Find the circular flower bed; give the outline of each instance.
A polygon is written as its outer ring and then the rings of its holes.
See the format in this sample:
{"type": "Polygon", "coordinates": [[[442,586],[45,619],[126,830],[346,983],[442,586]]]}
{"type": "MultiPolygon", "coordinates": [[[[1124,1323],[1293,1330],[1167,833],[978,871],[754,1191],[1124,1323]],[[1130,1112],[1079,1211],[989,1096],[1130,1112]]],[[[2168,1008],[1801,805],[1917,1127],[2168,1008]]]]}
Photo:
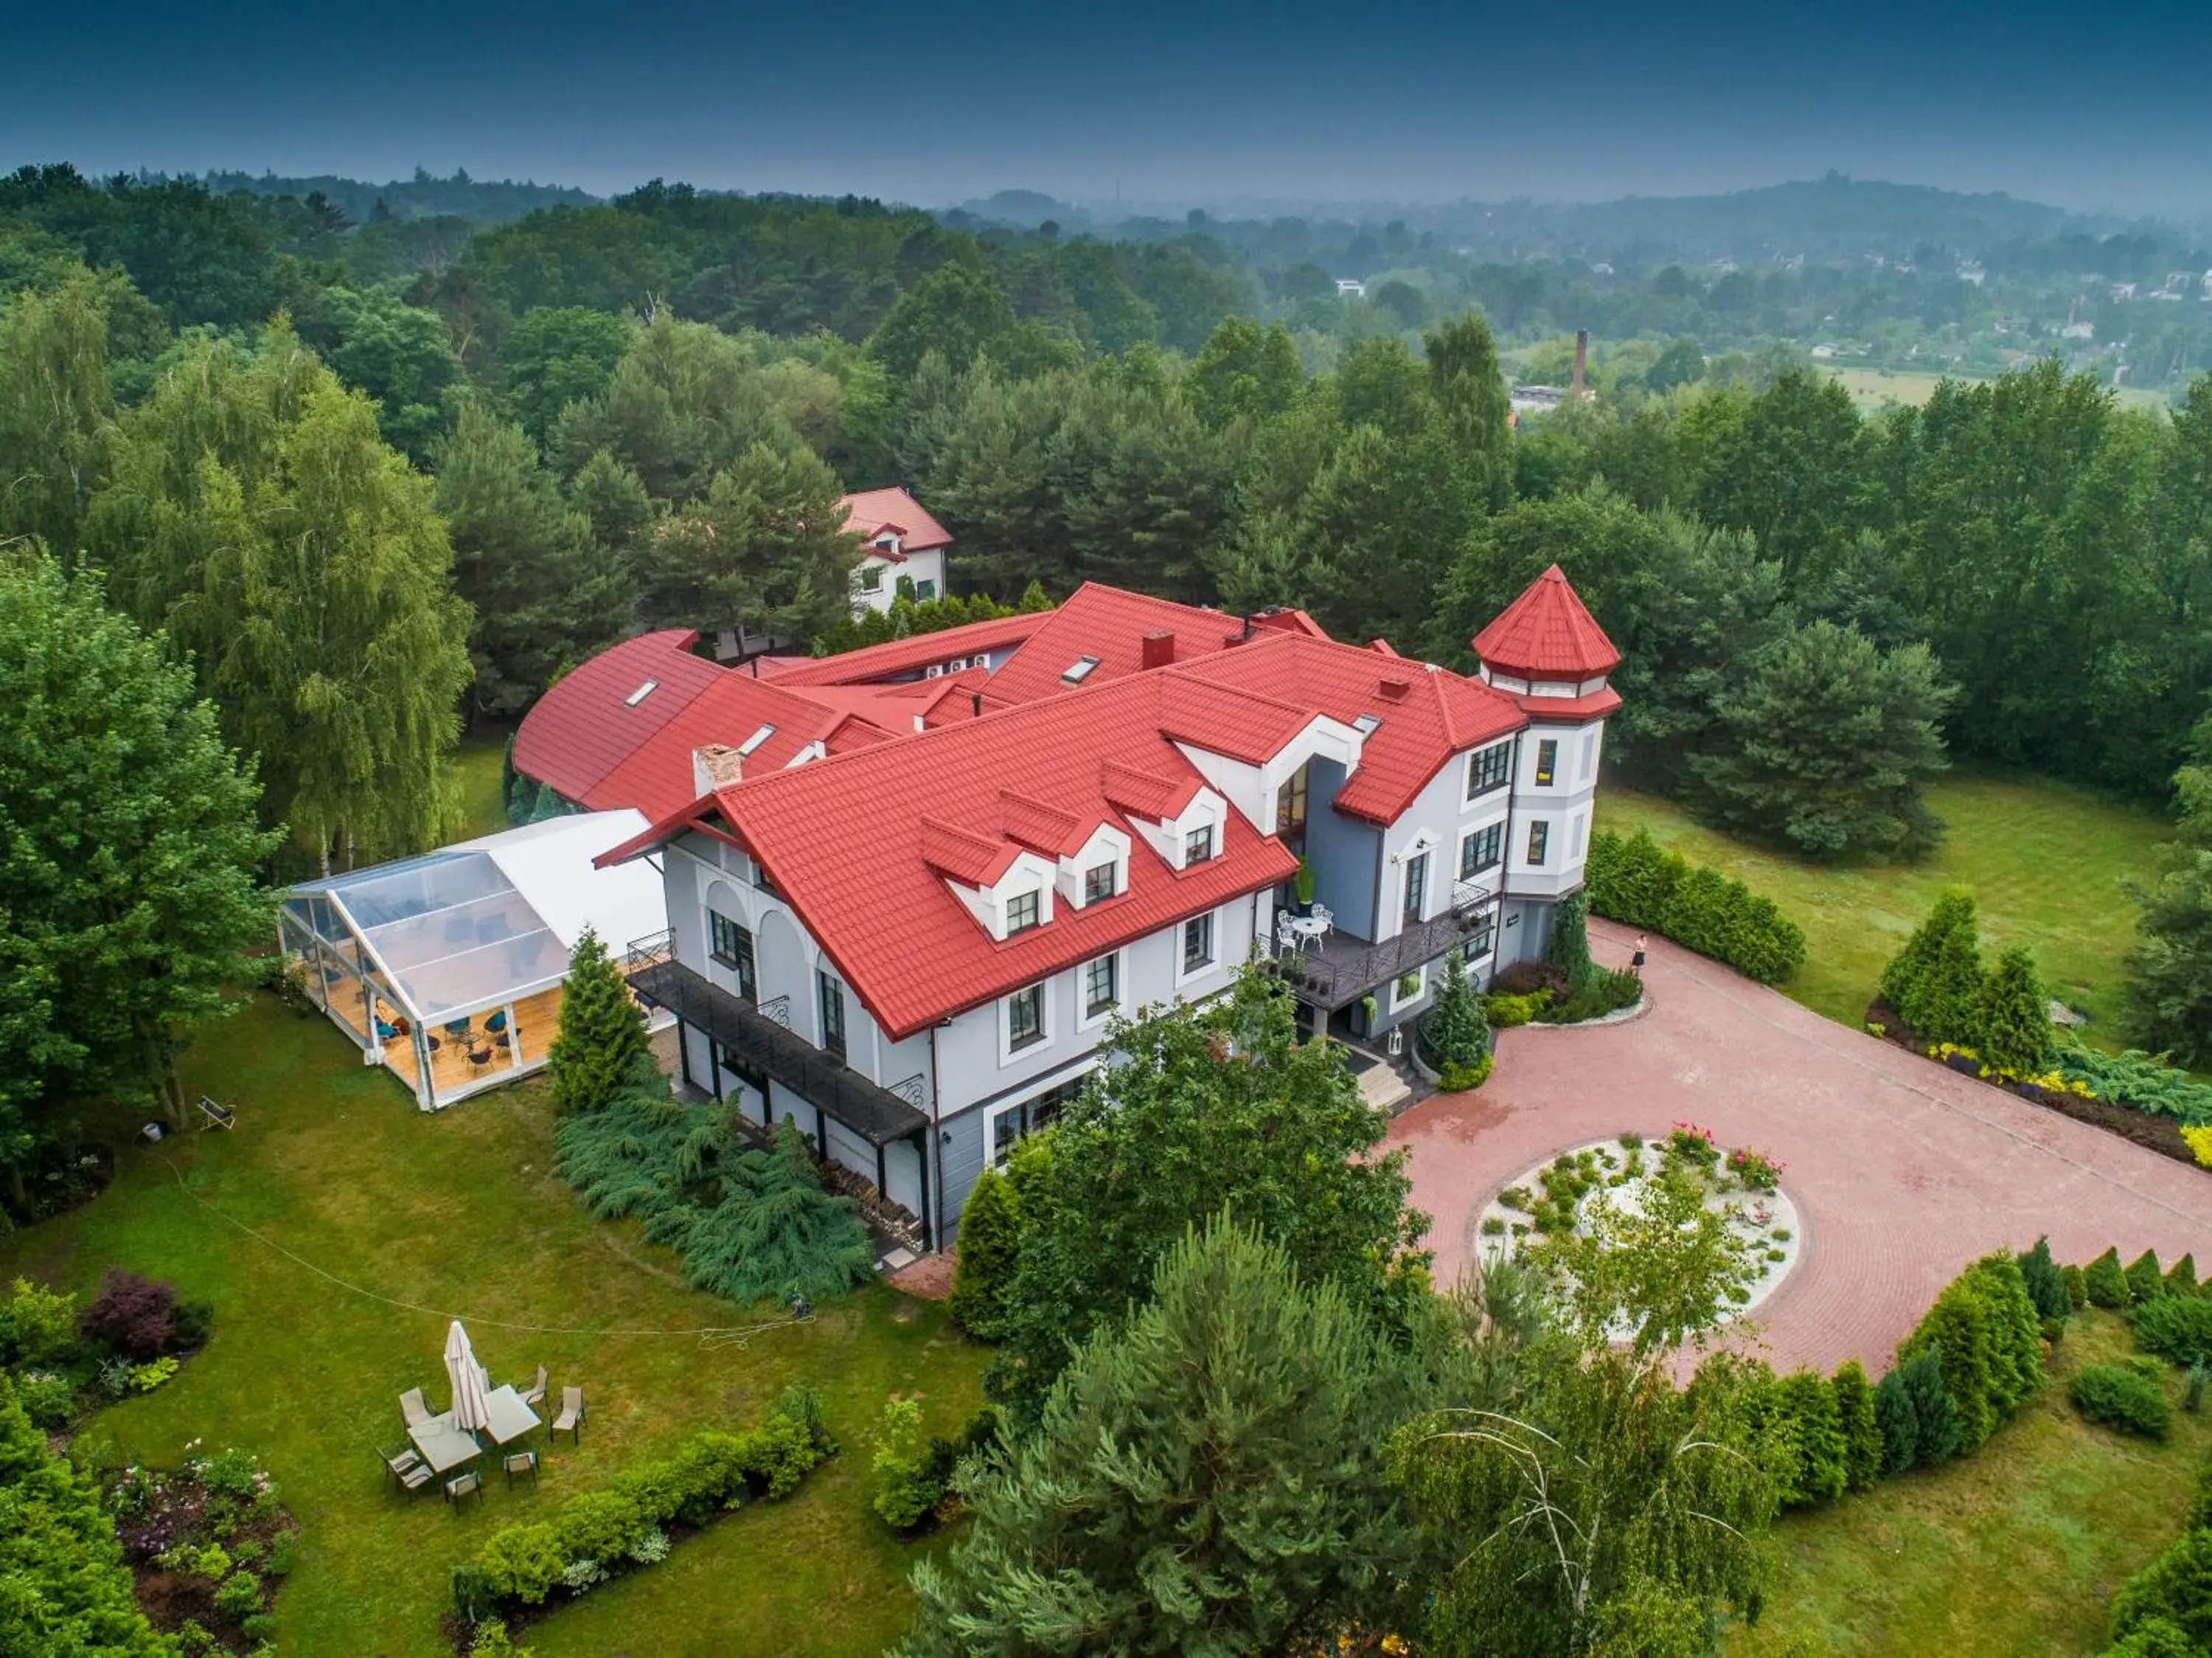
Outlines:
{"type": "Polygon", "coordinates": [[[1576,1147],[1528,1170],[1501,1190],[1476,1217],[1480,1248],[1486,1258],[1518,1251],[1525,1240],[1578,1229],[1600,1193],[1615,1208],[1636,1210],[1644,1186],[1662,1168],[1680,1170],[1704,1186],[1707,1207],[1722,1215],[1759,1272],[1748,1283],[1731,1292],[1732,1318],[1747,1314],[1769,1297],[1798,1262],[1804,1245],[1798,1210],[1779,1184],[1784,1164],[1751,1147],[1722,1148],[1710,1131],[1694,1124],[1677,1123],[1667,1135],[1650,1141],[1634,1132],[1576,1147]]]}

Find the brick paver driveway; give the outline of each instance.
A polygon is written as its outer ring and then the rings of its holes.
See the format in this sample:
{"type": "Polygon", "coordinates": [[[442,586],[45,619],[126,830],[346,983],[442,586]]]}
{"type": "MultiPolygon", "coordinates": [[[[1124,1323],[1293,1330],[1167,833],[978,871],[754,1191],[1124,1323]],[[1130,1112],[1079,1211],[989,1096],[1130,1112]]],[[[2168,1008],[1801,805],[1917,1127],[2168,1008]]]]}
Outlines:
{"type": "MultiPolygon", "coordinates": [[[[1654,1136],[1683,1118],[1708,1125],[1724,1145],[1750,1143],[1786,1162],[1784,1183],[1803,1216],[1807,1254],[1760,1314],[1767,1356],[1781,1368],[1861,1357],[1876,1375],[1940,1288],[1968,1260],[2002,1246],[2024,1249],[2046,1232],[2060,1260],[2085,1261],[2115,1243],[2127,1259],[2149,1247],[2166,1262],[2193,1250],[2202,1273],[2212,1268],[2212,1174],[2151,1152],[1833,1023],[1704,959],[1655,939],[1646,972],[1650,1010],[1632,1022],[1584,1029],[1522,1028],[1500,1033],[1495,1073],[1480,1093],[1435,1097],[1395,1119],[1390,1140],[1410,1147],[1414,1205],[1430,1213],[1438,1281],[1448,1283],[1475,1254],[1474,1220],[1497,1187],[1558,1150],[1632,1129],[1654,1136]]],[[[1593,950],[1610,965],[1626,965],[1627,932],[1593,922],[1593,950]]]]}

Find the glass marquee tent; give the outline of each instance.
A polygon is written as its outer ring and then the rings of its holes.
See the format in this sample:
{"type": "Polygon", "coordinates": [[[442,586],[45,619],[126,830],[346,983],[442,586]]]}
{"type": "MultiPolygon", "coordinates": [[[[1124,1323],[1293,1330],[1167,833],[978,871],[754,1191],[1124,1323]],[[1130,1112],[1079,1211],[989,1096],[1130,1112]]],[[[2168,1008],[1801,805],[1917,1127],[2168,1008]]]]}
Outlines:
{"type": "Polygon", "coordinates": [[[312,999],[362,1049],[366,1061],[393,1070],[428,1111],[540,1068],[556,1030],[559,996],[574,942],[589,925],[618,959],[628,942],[665,930],[665,899],[659,874],[644,860],[598,870],[592,859],[649,826],[641,813],[626,810],[557,817],[430,853],[295,886],[279,910],[280,942],[312,999]]]}

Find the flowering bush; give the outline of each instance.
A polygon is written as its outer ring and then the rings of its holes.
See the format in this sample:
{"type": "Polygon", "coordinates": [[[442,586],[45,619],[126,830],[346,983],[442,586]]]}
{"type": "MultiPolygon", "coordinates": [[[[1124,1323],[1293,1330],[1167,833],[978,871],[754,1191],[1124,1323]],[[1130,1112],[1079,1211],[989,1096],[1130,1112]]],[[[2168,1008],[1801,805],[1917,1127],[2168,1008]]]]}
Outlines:
{"type": "Polygon", "coordinates": [[[1779,1173],[1785,1166],[1780,1160],[1771,1158],[1749,1147],[1741,1147],[1731,1152],[1727,1160],[1727,1168],[1747,1186],[1760,1191],[1773,1191],[1778,1186],[1779,1173]]]}
{"type": "Polygon", "coordinates": [[[141,1597],[157,1628],[179,1633],[188,1650],[244,1651],[255,1647],[268,1626],[268,1612],[279,1581],[290,1569],[293,1521],[276,1504],[275,1486],[249,1454],[232,1450],[213,1458],[201,1456],[194,1440],[179,1467],[168,1471],[133,1464],[105,1477],[105,1500],[126,1562],[139,1576],[141,1597]],[[192,1624],[205,1633],[191,1636],[192,1624]]]}
{"type": "Polygon", "coordinates": [[[2185,1142],[2189,1147],[2200,1166],[2212,1167],[2212,1126],[2191,1126],[2183,1128],[2179,1131],[2185,1142]]]}

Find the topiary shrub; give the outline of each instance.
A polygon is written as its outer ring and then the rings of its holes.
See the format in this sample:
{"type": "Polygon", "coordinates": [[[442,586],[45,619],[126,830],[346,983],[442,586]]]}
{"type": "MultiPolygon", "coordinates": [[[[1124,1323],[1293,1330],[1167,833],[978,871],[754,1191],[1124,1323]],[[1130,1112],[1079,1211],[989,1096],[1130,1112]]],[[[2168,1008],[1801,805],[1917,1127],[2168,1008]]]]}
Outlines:
{"type": "Polygon", "coordinates": [[[1597,970],[1589,953],[1587,932],[1588,894],[1586,887],[1561,900],[1554,912],[1553,930],[1546,949],[1546,959],[1559,970],[1570,996],[1582,989],[1597,970]]]}
{"type": "Polygon", "coordinates": [[[2060,1277],[2071,1307],[2075,1311],[2080,1311],[2089,1304],[2085,1275],[2082,1268],[2074,1264],[2064,1264],[2059,1267],[2060,1277]]]}
{"type": "Polygon", "coordinates": [[[1018,1266],[1021,1230],[1018,1190],[1011,1174],[986,1167],[964,1203],[957,1246],[954,1277],[947,1308],[953,1320],[971,1334],[986,1340],[997,1338],[1005,1314],[1004,1297],[1018,1266]]]}
{"type": "MultiPolygon", "coordinates": [[[[1911,1402],[1914,1430],[1914,1466],[1933,1466],[1956,1455],[1963,1448],[1963,1434],[1959,1409],[1945,1382],[1939,1348],[1930,1345],[1899,1366],[1900,1386],[1911,1402]]],[[[1883,1424],[1886,1436],[1889,1426],[1883,1424]]]]}
{"type": "Polygon", "coordinates": [[[2049,997],[2025,948],[2014,946],[2002,952],[1996,967],[1984,979],[1973,1017],[1972,1045],[1990,1067],[2016,1076],[2033,1076],[2047,1070],[2057,1041],[2049,1015],[2049,997]]]}
{"type": "Polygon", "coordinates": [[[1943,1386],[1955,1406],[1962,1449],[1974,1449],[2033,1392],[2042,1381],[2040,1321],[2017,1262],[2008,1256],[1994,1254],[1974,1262],[1944,1289],[1899,1351],[1907,1360],[1924,1350],[1937,1351],[1943,1386]]]}
{"type": "Polygon", "coordinates": [[[2128,1277],[2120,1263],[2116,1246],[2092,1261],[2083,1271],[2083,1283],[2088,1305],[2115,1310],[2127,1306],[2131,1296],[2128,1277]]]}
{"type": "Polygon", "coordinates": [[[1928,917],[1883,970],[1879,984],[1881,997],[1911,1023],[1910,1008],[1916,1003],[1922,980],[1932,968],[1948,938],[1961,927],[1971,933],[1976,927],[1973,898],[1963,888],[1950,888],[1940,895],[1928,917]]]}
{"type": "Polygon", "coordinates": [[[1492,1052],[1492,1033],[1480,997],[1476,994],[1466,970],[1463,951],[1455,948],[1447,957],[1443,978],[1430,1009],[1421,1016],[1416,1040],[1420,1058],[1439,1073],[1464,1072],[1488,1060],[1492,1052]]]}
{"type": "Polygon", "coordinates": [[[2212,1367],[2212,1300],[2198,1295],[2166,1295],[2142,1304],[2132,1314],[2131,1326],[2136,1347],[2185,1367],[2212,1367]]]}
{"type": "Polygon", "coordinates": [[[2192,1295],[2198,1293],[2199,1288],[2192,1253],[2185,1253],[2165,1273],[2165,1289],[2168,1295],[2192,1295]]]}
{"type": "Polygon", "coordinates": [[[1830,1383],[1835,1399],[1838,1424],[1843,1436],[1846,1489],[1856,1490],[1870,1487],[1882,1472],[1886,1447],[1878,1417],[1875,1391],[1859,1362],[1852,1359],[1838,1368],[1830,1383]]]}
{"type": "Polygon", "coordinates": [[[2165,1293],[2165,1282],[2159,1261],[2154,1251],[2147,1250],[2127,1266],[2125,1273],[2131,1302],[2141,1303],[2157,1299],[2165,1293]]]}
{"type": "Polygon", "coordinates": [[[2031,1301],[2039,1314],[2045,1319],[2060,1322],[2070,1316],[2074,1305],[2064,1281],[2050,1250],[2047,1237],[2040,1237],[2032,1250],[2019,1259],[2021,1273],[2031,1301]]]}
{"type": "Polygon", "coordinates": [[[553,1587],[561,1582],[568,1560],[551,1523],[533,1522],[504,1527],[487,1539],[476,1558],[474,1581],[466,1586],[503,1601],[535,1605],[543,1603],[553,1587]]]}
{"type": "Polygon", "coordinates": [[[2139,1364],[2125,1362],[2088,1365],[2077,1374],[2071,1387],[2072,1401],[2086,1418],[2154,1440],[2164,1441],[2170,1431],[2172,1410],[2154,1371],[2148,1374],[2139,1364]]]}

